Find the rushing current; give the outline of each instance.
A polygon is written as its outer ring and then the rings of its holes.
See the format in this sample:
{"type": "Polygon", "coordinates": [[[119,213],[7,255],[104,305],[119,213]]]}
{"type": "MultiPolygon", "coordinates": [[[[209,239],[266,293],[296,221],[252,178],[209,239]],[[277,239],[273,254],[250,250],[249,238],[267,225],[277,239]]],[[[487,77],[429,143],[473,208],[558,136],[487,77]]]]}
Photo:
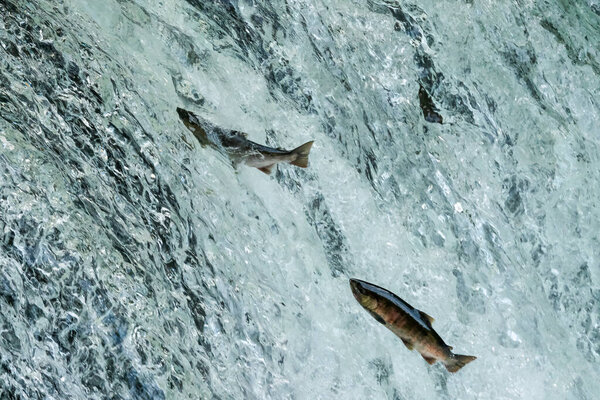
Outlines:
{"type": "Polygon", "coordinates": [[[0,399],[598,399],[600,379],[600,3],[596,0],[558,1],[216,0],[0,0],[0,399]],[[434,329],[458,352],[479,357],[454,375],[440,364],[430,365],[366,313],[353,297],[347,279],[354,277],[382,286],[435,318],[434,329]],[[246,166],[234,166],[222,153],[200,145],[177,117],[177,106],[192,111],[222,128],[246,132],[253,142],[289,149],[315,139],[307,170],[281,163],[270,176],[246,166]]]}

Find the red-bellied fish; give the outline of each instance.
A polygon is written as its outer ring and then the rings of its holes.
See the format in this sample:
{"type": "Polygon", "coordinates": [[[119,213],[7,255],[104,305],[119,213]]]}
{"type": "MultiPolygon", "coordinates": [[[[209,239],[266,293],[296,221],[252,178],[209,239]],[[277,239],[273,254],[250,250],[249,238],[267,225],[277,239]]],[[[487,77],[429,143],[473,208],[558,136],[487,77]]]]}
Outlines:
{"type": "Polygon", "coordinates": [[[473,356],[455,354],[451,351],[452,347],[447,345],[432,327],[433,318],[421,311],[413,307],[397,296],[389,291],[373,284],[357,279],[350,279],[350,286],[356,300],[379,322],[384,325],[400,338],[409,350],[416,349],[430,365],[440,360],[449,372],[456,372],[468,363],[477,358],[473,356]]]}

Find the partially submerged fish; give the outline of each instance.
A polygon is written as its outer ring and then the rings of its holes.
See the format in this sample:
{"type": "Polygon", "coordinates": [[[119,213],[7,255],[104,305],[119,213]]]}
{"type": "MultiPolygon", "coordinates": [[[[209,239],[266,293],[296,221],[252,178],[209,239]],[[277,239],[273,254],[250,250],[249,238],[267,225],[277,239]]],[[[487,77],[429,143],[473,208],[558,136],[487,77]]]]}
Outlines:
{"type": "Polygon", "coordinates": [[[246,134],[238,131],[233,131],[220,128],[190,112],[181,108],[176,108],[180,118],[186,127],[192,132],[202,145],[209,145],[222,149],[236,163],[244,163],[252,167],[255,167],[269,175],[274,165],[281,162],[286,162],[299,167],[306,168],[308,165],[308,157],[313,141],[308,142],[291,151],[268,147],[251,141],[246,138],[246,134]]]}
{"type": "Polygon", "coordinates": [[[350,279],[350,285],[355,298],[376,320],[384,325],[400,338],[409,350],[416,349],[428,363],[432,364],[438,361],[442,362],[449,372],[456,372],[466,364],[477,358],[473,356],[461,355],[452,353],[452,347],[447,345],[435,331],[432,327],[434,319],[425,313],[413,307],[394,294],[387,290],[367,282],[356,279],[350,279]]]}

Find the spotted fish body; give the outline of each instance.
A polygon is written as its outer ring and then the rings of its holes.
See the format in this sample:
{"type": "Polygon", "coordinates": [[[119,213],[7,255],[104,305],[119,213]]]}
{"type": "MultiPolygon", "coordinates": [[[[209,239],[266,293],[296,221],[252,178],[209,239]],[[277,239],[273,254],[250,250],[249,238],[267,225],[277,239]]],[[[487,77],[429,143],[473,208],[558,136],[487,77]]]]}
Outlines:
{"type": "Polygon", "coordinates": [[[246,138],[246,134],[241,132],[223,129],[214,125],[191,112],[181,108],[177,108],[178,115],[184,124],[194,135],[202,145],[209,145],[225,152],[235,164],[242,163],[252,167],[255,167],[265,173],[270,174],[274,165],[281,162],[286,162],[304,168],[308,167],[308,156],[313,143],[312,141],[306,143],[291,151],[269,147],[251,141],[246,138]]]}
{"type": "Polygon", "coordinates": [[[355,298],[376,320],[384,325],[400,338],[409,350],[417,350],[430,365],[438,361],[443,363],[449,372],[456,372],[469,362],[477,357],[456,354],[452,353],[452,347],[447,345],[432,327],[433,318],[421,311],[413,307],[391,292],[385,289],[370,283],[356,279],[350,279],[350,285],[355,298]]]}

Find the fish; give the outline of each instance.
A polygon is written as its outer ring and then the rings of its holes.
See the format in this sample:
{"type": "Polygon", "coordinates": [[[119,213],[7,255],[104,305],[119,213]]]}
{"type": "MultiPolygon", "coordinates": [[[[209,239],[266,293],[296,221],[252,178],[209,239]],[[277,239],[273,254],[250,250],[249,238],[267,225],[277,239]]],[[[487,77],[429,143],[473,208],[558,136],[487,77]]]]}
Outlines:
{"type": "Polygon", "coordinates": [[[310,141],[292,150],[287,150],[280,148],[273,148],[256,143],[247,139],[247,134],[239,131],[223,129],[191,112],[177,107],[177,112],[182,122],[194,135],[203,146],[208,145],[223,151],[236,165],[242,163],[254,167],[267,174],[271,173],[274,166],[279,163],[284,162],[303,168],[308,168],[308,157],[314,141],[310,141]]]}
{"type": "Polygon", "coordinates": [[[350,287],[355,298],[370,315],[398,336],[409,350],[417,350],[430,365],[437,361],[442,362],[449,372],[455,373],[468,363],[476,359],[474,356],[455,354],[451,351],[452,347],[447,345],[432,327],[434,319],[424,312],[415,308],[390,291],[376,285],[357,279],[350,279],[350,287]]]}

